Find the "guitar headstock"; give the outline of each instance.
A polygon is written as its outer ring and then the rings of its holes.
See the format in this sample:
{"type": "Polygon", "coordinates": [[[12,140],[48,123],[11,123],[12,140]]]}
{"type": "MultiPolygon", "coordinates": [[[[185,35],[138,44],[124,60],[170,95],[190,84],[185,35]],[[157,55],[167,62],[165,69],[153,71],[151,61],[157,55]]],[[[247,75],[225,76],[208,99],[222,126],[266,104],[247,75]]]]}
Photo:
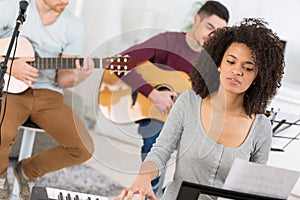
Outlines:
{"type": "Polygon", "coordinates": [[[115,56],[111,56],[103,59],[104,61],[103,66],[105,66],[105,69],[110,71],[112,73],[116,73],[117,75],[121,75],[123,72],[125,76],[130,70],[136,66],[136,63],[134,59],[127,55],[117,55],[115,56]]]}

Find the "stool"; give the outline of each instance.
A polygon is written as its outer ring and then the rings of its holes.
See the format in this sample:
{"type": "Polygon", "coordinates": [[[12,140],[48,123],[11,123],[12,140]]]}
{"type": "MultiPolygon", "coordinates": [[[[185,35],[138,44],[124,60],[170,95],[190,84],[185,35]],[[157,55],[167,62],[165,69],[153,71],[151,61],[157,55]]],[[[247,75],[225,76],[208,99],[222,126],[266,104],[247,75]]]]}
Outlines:
{"type": "Polygon", "coordinates": [[[37,131],[42,132],[44,132],[44,130],[42,129],[36,124],[32,122],[28,119],[23,125],[18,128],[23,129],[23,134],[20,149],[19,154],[18,161],[20,161],[23,159],[30,157],[32,154],[33,147],[36,133],[37,131]]]}
{"type": "MultiPolygon", "coordinates": [[[[23,129],[23,134],[22,138],[21,143],[19,154],[18,161],[20,161],[31,156],[32,154],[35,137],[37,131],[40,132],[44,132],[44,130],[42,129],[36,124],[32,122],[28,119],[23,125],[18,128],[23,129]]],[[[13,186],[12,199],[12,200],[16,200],[19,199],[19,190],[16,178],[15,178],[13,186]]]]}

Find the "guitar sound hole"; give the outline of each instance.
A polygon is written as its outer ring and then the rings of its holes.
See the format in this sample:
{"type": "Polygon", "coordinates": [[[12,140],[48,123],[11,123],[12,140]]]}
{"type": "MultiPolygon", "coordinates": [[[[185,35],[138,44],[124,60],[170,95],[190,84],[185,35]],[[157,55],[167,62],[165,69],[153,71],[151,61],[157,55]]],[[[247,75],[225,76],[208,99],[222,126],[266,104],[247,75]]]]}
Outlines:
{"type": "MultiPolygon", "coordinates": [[[[159,91],[174,91],[172,87],[168,85],[158,84],[160,85],[156,85],[155,88],[156,89],[159,91]]],[[[176,97],[172,96],[171,96],[171,98],[175,103],[176,97]]]]}

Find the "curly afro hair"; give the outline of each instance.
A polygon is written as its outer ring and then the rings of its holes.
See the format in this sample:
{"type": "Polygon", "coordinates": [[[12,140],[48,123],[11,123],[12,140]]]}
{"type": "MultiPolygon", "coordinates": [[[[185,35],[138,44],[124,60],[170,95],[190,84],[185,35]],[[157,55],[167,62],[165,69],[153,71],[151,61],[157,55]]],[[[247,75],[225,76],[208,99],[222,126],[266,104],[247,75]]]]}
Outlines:
{"type": "Polygon", "coordinates": [[[284,54],[283,45],[279,38],[271,29],[267,28],[268,23],[262,19],[250,18],[246,18],[238,25],[216,30],[210,38],[203,46],[204,50],[201,51],[196,61],[195,66],[191,74],[191,78],[194,91],[203,98],[218,90],[220,83],[220,77],[217,69],[220,65],[225,52],[230,45],[235,42],[245,44],[250,49],[255,62],[259,70],[254,82],[246,91],[244,97],[244,107],[247,115],[262,113],[265,113],[266,107],[277,93],[277,89],[281,86],[281,81],[284,71],[284,54]]]}

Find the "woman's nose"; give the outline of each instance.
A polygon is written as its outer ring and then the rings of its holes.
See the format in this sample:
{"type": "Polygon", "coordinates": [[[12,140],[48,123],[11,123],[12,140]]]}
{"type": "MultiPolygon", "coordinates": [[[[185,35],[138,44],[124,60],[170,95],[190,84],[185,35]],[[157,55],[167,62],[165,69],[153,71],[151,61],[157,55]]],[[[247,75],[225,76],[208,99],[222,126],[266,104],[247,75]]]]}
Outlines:
{"type": "Polygon", "coordinates": [[[233,70],[232,68],[232,73],[237,75],[242,76],[243,74],[243,73],[240,69],[234,68],[233,70]]]}

